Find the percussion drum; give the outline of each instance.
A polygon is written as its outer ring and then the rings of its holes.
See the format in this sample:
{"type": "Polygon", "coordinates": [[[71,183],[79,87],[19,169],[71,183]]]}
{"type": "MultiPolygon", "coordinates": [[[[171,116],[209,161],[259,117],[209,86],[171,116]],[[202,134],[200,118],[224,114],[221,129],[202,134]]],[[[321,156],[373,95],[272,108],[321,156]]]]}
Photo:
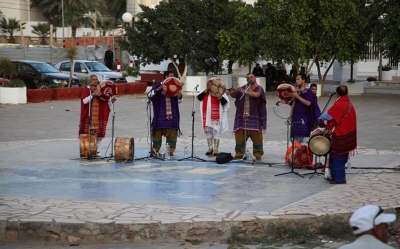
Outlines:
{"type": "Polygon", "coordinates": [[[182,88],[182,84],[180,80],[178,78],[172,77],[168,77],[170,78],[165,79],[162,83],[163,90],[166,96],[172,97],[176,96],[181,93],[182,88]]]}
{"type": "Polygon", "coordinates": [[[115,98],[115,97],[117,94],[117,89],[115,84],[111,81],[107,81],[100,83],[97,88],[97,90],[102,94],[98,97],[101,99],[105,101],[107,101],[111,98],[115,98]]]}
{"type": "Polygon", "coordinates": [[[132,162],[134,158],[134,138],[122,138],[118,137],[115,139],[114,150],[114,158],[116,162],[132,162]]]}
{"type": "Polygon", "coordinates": [[[89,142],[90,144],[90,156],[96,156],[97,154],[97,136],[94,134],[90,136],[90,142],[88,134],[81,134],[80,137],[80,157],[83,158],[83,157],[88,158],[89,154],[89,142]]]}
{"type": "Polygon", "coordinates": [[[207,83],[207,90],[210,94],[210,95],[215,97],[217,98],[221,98],[223,94],[224,94],[226,90],[226,86],[225,83],[219,78],[217,77],[213,77],[209,79],[207,83]]]}
{"type": "Polygon", "coordinates": [[[279,98],[284,100],[289,101],[293,100],[293,98],[289,96],[289,93],[294,93],[296,91],[295,87],[289,84],[285,83],[281,84],[277,87],[276,92],[279,98]]]}
{"type": "Polygon", "coordinates": [[[311,132],[309,143],[309,148],[312,153],[318,156],[323,156],[330,152],[331,145],[331,140],[329,136],[325,134],[325,129],[320,127],[318,127],[311,132]]]}
{"type": "MultiPolygon", "coordinates": [[[[300,168],[305,168],[308,166],[313,164],[313,158],[307,145],[296,142],[295,141],[295,145],[293,154],[294,160],[294,164],[298,166],[300,168]]],[[[286,163],[290,165],[291,165],[292,161],[292,146],[290,146],[287,151],[286,156],[286,163]]]]}

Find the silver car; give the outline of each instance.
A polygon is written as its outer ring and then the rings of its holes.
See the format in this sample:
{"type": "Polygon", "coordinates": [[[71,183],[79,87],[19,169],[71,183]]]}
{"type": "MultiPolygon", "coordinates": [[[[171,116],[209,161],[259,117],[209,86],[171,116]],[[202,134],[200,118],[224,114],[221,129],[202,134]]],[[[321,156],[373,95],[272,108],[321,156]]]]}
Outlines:
{"type": "MultiPolygon", "coordinates": [[[[97,76],[100,82],[110,80],[116,83],[122,83],[127,82],[126,80],[120,72],[116,72],[112,71],[100,62],[87,60],[73,60],[73,75],[81,79],[85,79],[89,80],[91,74],[93,74],[97,76]]],[[[61,61],[54,66],[65,74],[69,74],[71,65],[70,61],[61,61]]]]}

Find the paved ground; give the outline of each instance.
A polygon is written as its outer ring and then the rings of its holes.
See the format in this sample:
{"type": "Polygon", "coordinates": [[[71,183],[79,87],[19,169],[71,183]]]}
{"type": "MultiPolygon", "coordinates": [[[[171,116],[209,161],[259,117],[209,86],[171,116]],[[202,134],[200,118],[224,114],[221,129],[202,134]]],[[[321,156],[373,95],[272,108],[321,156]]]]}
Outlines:
{"type": "MultiPolygon", "coordinates": [[[[316,216],[338,214],[348,214],[366,203],[378,204],[387,209],[400,207],[400,181],[398,169],[400,165],[400,146],[398,142],[400,125],[400,98],[396,95],[368,94],[350,97],[358,114],[358,151],[351,159],[353,169],[348,170],[348,184],[334,186],[327,183],[320,175],[300,177],[295,174],[275,175],[290,172],[290,168],[283,163],[287,144],[287,128],[284,122],[290,109],[286,106],[276,106],[277,97],[274,92],[268,92],[268,132],[264,138],[265,154],[261,163],[254,163],[250,160],[233,162],[221,165],[215,163],[215,158],[205,156],[206,142],[199,123],[198,102],[195,103],[195,124],[194,155],[208,161],[190,160],[176,161],[183,158],[184,147],[188,148],[191,157],[191,141],[193,98],[188,94],[181,105],[181,128],[184,135],[178,139],[178,146],[174,157],[169,162],[148,158],[129,163],[116,163],[112,160],[98,159],[90,161],[80,159],[77,132],[79,116],[79,101],[61,101],[13,106],[6,105],[0,106],[1,125],[0,142],[0,220],[8,222],[64,222],[78,224],[90,222],[111,224],[132,224],[157,223],[168,224],[206,222],[237,221],[306,215],[316,216]]],[[[116,103],[115,137],[135,138],[135,157],[140,158],[146,157],[149,148],[147,100],[146,96],[121,96],[116,103]]],[[[234,139],[230,131],[223,135],[220,151],[234,153],[234,139]]],[[[106,138],[102,145],[102,154],[110,155],[111,118],[106,138]]],[[[232,125],[235,108],[232,102],[228,116],[232,125]]],[[[325,106],[329,97],[320,97],[319,103],[322,110],[325,106]]],[[[295,169],[294,171],[303,174],[312,171],[295,169]]],[[[334,86],[327,85],[325,91],[330,93],[334,86]]],[[[248,149],[253,146],[248,141],[248,149]]],[[[183,248],[202,248],[196,246],[183,248]]]]}

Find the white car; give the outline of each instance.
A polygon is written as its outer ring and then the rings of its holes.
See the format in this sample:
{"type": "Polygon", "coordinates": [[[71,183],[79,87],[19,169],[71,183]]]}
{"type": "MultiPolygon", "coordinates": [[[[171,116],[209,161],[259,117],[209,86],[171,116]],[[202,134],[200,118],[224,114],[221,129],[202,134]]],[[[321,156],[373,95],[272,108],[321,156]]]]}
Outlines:
{"type": "MultiPolygon", "coordinates": [[[[126,80],[120,72],[115,72],[109,69],[101,63],[96,61],[84,60],[74,60],[73,63],[73,75],[81,79],[85,79],[89,80],[91,75],[96,75],[101,82],[109,80],[115,83],[122,83],[127,82],[126,80]]],[[[70,61],[61,61],[54,66],[62,72],[66,74],[70,74],[70,61]]]]}

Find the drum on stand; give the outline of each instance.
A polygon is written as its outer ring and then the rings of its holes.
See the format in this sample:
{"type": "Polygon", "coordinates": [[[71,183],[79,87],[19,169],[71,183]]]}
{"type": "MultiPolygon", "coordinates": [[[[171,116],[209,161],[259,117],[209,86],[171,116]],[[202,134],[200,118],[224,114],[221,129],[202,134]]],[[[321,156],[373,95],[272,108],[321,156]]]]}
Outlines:
{"type": "Polygon", "coordinates": [[[323,156],[329,153],[329,152],[331,148],[331,141],[330,136],[326,135],[325,128],[318,127],[311,132],[309,143],[309,148],[312,153],[318,156],[323,156]]]}
{"type": "MultiPolygon", "coordinates": [[[[294,165],[296,165],[300,168],[305,168],[308,166],[313,164],[313,157],[307,145],[299,143],[295,141],[294,144],[294,149],[293,153],[294,161],[294,165]]],[[[292,150],[293,146],[290,146],[287,151],[286,154],[286,163],[289,165],[293,164],[292,163],[292,150]]]]}
{"type": "Polygon", "coordinates": [[[114,150],[114,158],[116,162],[132,162],[134,159],[134,138],[124,138],[118,137],[115,139],[114,150]]]}
{"type": "Polygon", "coordinates": [[[97,138],[96,134],[90,135],[90,142],[88,134],[81,134],[80,137],[80,157],[83,158],[83,157],[88,158],[89,154],[89,146],[90,148],[90,156],[96,156],[97,154],[97,138]],[[90,143],[90,147],[89,145],[90,143]]]}

